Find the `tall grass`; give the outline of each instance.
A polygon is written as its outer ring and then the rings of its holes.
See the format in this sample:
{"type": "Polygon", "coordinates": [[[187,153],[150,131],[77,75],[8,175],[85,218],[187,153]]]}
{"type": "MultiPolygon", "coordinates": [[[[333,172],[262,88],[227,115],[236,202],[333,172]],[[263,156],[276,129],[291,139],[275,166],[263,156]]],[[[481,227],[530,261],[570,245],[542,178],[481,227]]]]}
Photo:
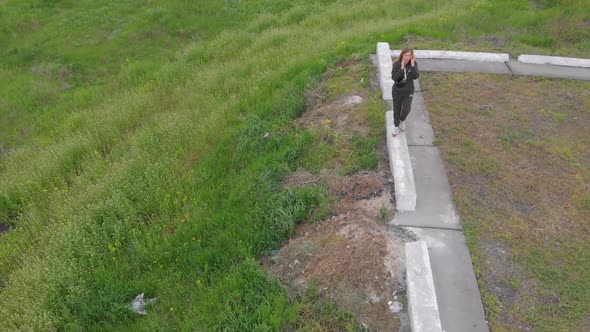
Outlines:
{"type": "MultiPolygon", "coordinates": [[[[523,33],[542,38],[543,32],[529,32],[531,21],[512,26],[500,9],[507,4],[519,4],[515,17],[532,16],[545,23],[555,16],[550,9],[534,9],[525,1],[480,2],[384,1],[185,1],[150,2],[136,1],[6,1],[0,5],[3,49],[0,75],[9,79],[0,85],[2,96],[0,139],[4,153],[0,161],[0,222],[12,224],[11,231],[0,236],[0,320],[7,329],[41,330],[54,329],[189,329],[226,330],[280,329],[296,319],[297,312],[280,285],[260,272],[254,259],[288,236],[296,223],[308,218],[327,196],[317,187],[287,192],[279,188],[280,179],[301,164],[307,148],[314,143],[312,134],[295,129],[291,121],[305,110],[303,93],[309,81],[352,53],[370,54],[378,40],[401,46],[411,36],[419,36],[421,45],[444,43],[450,48],[464,40],[453,33],[459,26],[466,26],[465,37],[480,37],[492,32],[508,39],[523,33]],[[140,292],[159,299],[146,317],[137,317],[125,307],[140,292]],[[482,14],[490,18],[484,22],[465,19],[482,14]]],[[[590,54],[582,39],[571,39],[554,51],[590,54]]],[[[525,41],[515,40],[509,47],[528,47],[525,41]]],[[[359,164],[370,168],[375,162],[370,157],[359,164]]]]}

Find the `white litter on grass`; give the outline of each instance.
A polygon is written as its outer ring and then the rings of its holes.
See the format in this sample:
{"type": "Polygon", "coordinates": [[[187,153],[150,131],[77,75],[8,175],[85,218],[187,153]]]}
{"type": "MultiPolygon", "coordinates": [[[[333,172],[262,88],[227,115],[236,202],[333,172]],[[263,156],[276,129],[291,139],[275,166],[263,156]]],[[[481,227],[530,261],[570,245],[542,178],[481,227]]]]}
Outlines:
{"type": "Polygon", "coordinates": [[[296,259],[293,263],[289,265],[289,268],[293,268],[295,265],[300,264],[300,263],[301,262],[296,259]]]}
{"type": "Polygon", "coordinates": [[[155,303],[156,299],[157,298],[154,298],[144,299],[144,293],[140,293],[142,294],[137,295],[133,301],[129,305],[132,310],[141,315],[147,315],[146,311],[145,310],[145,305],[147,304],[151,304],[155,303]]]}
{"type": "Polygon", "coordinates": [[[389,308],[393,313],[399,313],[403,308],[403,304],[397,301],[390,301],[388,302],[389,308]]]}
{"type": "Polygon", "coordinates": [[[362,103],[363,102],[363,98],[359,96],[355,95],[347,97],[344,101],[344,105],[347,106],[354,106],[362,103]]]}

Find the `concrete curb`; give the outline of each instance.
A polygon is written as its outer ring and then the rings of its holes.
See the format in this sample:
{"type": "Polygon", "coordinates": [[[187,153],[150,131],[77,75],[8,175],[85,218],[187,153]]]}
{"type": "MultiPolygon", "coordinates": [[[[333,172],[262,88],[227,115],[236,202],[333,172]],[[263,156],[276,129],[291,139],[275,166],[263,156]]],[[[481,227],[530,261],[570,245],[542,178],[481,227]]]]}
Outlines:
{"type": "Polygon", "coordinates": [[[442,328],[435,290],[434,287],[434,282],[430,265],[430,260],[426,243],[422,241],[418,241],[405,244],[406,256],[406,270],[407,284],[408,306],[408,315],[410,319],[411,328],[413,332],[441,332],[442,328]]]}
{"type": "Polygon", "coordinates": [[[394,179],[396,206],[398,211],[415,211],[416,205],[416,188],[405,133],[401,133],[394,138],[392,134],[394,126],[393,121],[393,111],[388,111],[385,116],[388,154],[389,156],[391,172],[394,179]]]}
{"type": "Polygon", "coordinates": [[[518,61],[523,63],[540,64],[550,64],[562,66],[568,66],[579,67],[590,68],[590,59],[577,58],[561,57],[554,56],[532,55],[524,54],[519,56],[518,57],[518,61]]]}
{"type": "Polygon", "coordinates": [[[379,42],[381,43],[377,43],[377,47],[376,52],[380,86],[383,100],[392,100],[392,89],[393,81],[391,78],[392,63],[392,59],[390,53],[390,47],[388,43],[384,42],[379,42]]]}
{"type": "MultiPolygon", "coordinates": [[[[475,52],[453,51],[429,50],[416,50],[414,53],[418,59],[422,58],[433,59],[441,59],[464,60],[480,61],[499,62],[505,62],[509,60],[509,54],[505,53],[495,53],[475,52]]],[[[397,58],[402,50],[391,50],[391,56],[397,58]]]]}

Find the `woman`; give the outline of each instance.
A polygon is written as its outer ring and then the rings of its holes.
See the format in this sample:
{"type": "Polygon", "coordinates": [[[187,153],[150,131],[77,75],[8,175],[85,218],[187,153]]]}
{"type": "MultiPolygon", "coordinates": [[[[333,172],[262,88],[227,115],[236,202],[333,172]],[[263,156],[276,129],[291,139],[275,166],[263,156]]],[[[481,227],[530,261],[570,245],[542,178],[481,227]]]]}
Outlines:
{"type": "Polygon", "coordinates": [[[406,127],[405,121],[411,109],[411,105],[414,92],[414,83],[413,81],[419,77],[418,65],[412,48],[406,47],[401,52],[399,56],[394,62],[392,68],[392,78],[394,82],[392,89],[394,124],[393,137],[397,136],[401,132],[405,131],[406,127]]]}

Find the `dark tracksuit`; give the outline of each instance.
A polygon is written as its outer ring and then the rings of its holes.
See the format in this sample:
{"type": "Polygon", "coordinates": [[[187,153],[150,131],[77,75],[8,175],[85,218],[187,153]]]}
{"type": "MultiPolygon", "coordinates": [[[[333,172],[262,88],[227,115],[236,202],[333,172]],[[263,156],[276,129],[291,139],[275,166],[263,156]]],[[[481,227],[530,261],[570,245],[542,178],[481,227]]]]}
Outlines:
{"type": "Polygon", "coordinates": [[[392,78],[394,82],[392,89],[394,123],[395,127],[398,127],[401,121],[405,121],[411,109],[411,105],[414,92],[414,80],[419,77],[418,65],[416,60],[413,68],[410,61],[405,66],[406,72],[406,84],[402,87],[396,86],[396,82],[402,81],[404,77],[404,71],[401,67],[401,61],[397,61],[393,63],[392,70],[392,78]]]}

